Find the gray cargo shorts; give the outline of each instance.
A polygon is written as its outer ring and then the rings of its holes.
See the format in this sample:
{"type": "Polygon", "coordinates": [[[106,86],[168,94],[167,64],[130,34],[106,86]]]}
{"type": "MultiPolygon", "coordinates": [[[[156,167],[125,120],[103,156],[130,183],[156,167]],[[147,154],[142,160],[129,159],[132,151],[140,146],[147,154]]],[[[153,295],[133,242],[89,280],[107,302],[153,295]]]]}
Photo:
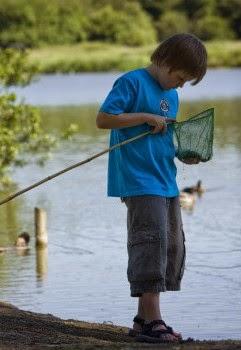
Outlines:
{"type": "Polygon", "coordinates": [[[127,275],[130,287],[132,297],[140,297],[143,293],[150,292],[156,293],[167,291],[175,291],[180,290],[180,285],[184,270],[186,253],[185,248],[185,236],[183,230],[179,200],[179,197],[168,198],[159,196],[147,195],[135,196],[122,198],[127,207],[127,225],[128,235],[127,240],[128,262],[127,275]]]}

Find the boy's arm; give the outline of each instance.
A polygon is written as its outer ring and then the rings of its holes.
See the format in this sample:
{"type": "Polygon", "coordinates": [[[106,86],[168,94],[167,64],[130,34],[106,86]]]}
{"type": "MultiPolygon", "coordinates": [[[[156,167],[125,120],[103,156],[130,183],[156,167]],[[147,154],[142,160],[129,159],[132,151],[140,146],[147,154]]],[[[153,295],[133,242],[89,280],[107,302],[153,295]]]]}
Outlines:
{"type": "Polygon", "coordinates": [[[96,119],[96,124],[98,128],[105,129],[116,129],[137,126],[146,123],[154,127],[152,133],[156,133],[165,131],[166,127],[166,122],[175,122],[176,120],[172,118],[165,118],[158,115],[147,113],[123,113],[118,115],[114,115],[102,112],[99,112],[96,119]]]}

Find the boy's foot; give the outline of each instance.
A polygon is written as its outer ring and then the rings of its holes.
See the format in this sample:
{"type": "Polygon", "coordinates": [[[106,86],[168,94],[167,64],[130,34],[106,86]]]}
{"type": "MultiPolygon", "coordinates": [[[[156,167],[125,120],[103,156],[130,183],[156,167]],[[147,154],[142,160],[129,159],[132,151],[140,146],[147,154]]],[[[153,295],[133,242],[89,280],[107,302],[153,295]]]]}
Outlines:
{"type": "Polygon", "coordinates": [[[145,325],[145,320],[140,317],[138,315],[134,317],[133,322],[134,322],[133,324],[133,328],[128,330],[128,335],[132,337],[135,337],[140,334],[143,329],[144,323],[145,325]]]}
{"type": "Polygon", "coordinates": [[[172,342],[176,343],[182,341],[182,338],[180,334],[173,331],[171,327],[167,326],[164,321],[160,320],[153,320],[153,321],[149,323],[144,325],[143,329],[140,334],[136,336],[136,340],[141,342],[156,343],[168,343],[172,342]]]}
{"type": "MultiPolygon", "coordinates": [[[[140,334],[143,330],[144,324],[145,324],[145,320],[137,315],[136,315],[133,320],[133,326],[132,330],[131,327],[128,332],[128,335],[134,337],[135,337],[140,334]]],[[[171,327],[167,326],[165,322],[162,319],[161,322],[164,327],[161,328],[163,329],[167,329],[172,334],[180,340],[182,340],[182,336],[181,333],[178,333],[174,331],[171,327]]]]}

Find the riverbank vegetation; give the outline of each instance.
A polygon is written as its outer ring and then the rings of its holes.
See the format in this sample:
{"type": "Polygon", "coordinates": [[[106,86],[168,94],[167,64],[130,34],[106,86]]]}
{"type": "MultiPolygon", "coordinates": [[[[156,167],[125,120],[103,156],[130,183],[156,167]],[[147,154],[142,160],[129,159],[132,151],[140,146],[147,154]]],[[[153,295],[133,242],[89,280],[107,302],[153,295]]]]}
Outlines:
{"type": "Polygon", "coordinates": [[[30,49],[31,62],[40,64],[40,72],[52,73],[61,72],[104,71],[115,70],[124,71],[148,64],[150,54],[156,45],[171,35],[182,32],[189,32],[195,34],[206,43],[209,54],[209,67],[241,67],[241,13],[240,0],[200,0],[196,1],[186,0],[128,0],[124,1],[114,0],[22,0],[0,0],[0,48],[12,47],[23,49],[30,49]]]}
{"type": "MultiPolygon", "coordinates": [[[[101,42],[87,42],[85,43],[70,45],[63,45],[33,49],[29,51],[29,60],[30,64],[38,65],[40,73],[55,73],[59,72],[63,73],[78,72],[119,71],[123,71],[133,69],[147,65],[149,62],[150,53],[155,49],[155,44],[138,47],[131,47],[120,45],[101,42]]],[[[208,63],[209,67],[241,67],[241,41],[214,41],[206,43],[209,58],[208,63]]]]}
{"type": "Polygon", "coordinates": [[[228,40],[241,38],[241,13],[240,0],[200,0],[196,1],[186,0],[129,0],[125,1],[113,0],[32,0],[0,0],[0,45],[4,46],[9,44],[30,47],[37,47],[56,44],[72,44],[87,41],[102,41],[130,46],[140,46],[160,41],[177,32],[190,32],[195,34],[203,40],[228,40]]]}

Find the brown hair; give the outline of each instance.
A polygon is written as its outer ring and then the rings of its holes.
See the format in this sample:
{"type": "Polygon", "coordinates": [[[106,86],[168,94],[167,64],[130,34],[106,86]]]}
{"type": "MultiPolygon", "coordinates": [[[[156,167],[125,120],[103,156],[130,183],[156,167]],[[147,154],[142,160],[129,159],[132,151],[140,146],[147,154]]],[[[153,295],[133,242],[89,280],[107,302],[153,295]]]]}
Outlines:
{"type": "Polygon", "coordinates": [[[195,80],[191,85],[196,85],[202,79],[206,72],[207,68],[207,52],[205,47],[202,43],[199,38],[194,35],[187,33],[181,34],[176,34],[167,39],[158,46],[151,56],[151,62],[158,66],[165,65],[169,67],[171,71],[182,70],[191,75],[195,80]]]}
{"type": "Polygon", "coordinates": [[[28,244],[30,240],[30,237],[28,233],[27,232],[23,232],[17,237],[19,238],[23,238],[25,240],[26,244],[28,244]]]}

